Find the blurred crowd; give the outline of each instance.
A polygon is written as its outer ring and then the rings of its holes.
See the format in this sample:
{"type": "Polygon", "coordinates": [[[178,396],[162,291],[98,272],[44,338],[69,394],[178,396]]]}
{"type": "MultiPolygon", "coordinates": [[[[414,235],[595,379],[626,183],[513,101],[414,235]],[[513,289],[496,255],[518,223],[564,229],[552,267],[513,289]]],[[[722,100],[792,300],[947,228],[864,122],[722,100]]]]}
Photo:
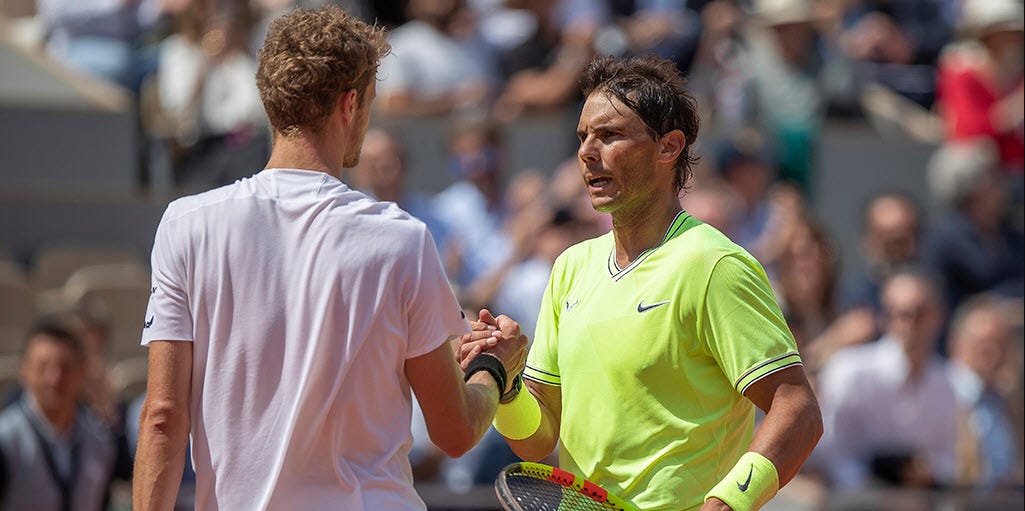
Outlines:
{"type": "Polygon", "coordinates": [[[379,69],[379,119],[455,114],[484,116],[504,123],[535,112],[573,108],[580,100],[575,75],[592,55],[655,53],[673,60],[688,77],[704,108],[703,122],[721,135],[754,126],[773,141],[781,177],[807,188],[812,177],[818,135],[826,116],[868,116],[927,140],[989,138],[997,145],[1002,167],[1022,168],[1022,55],[1019,30],[1021,3],[1009,0],[227,0],[19,0],[35,3],[35,14],[19,39],[80,70],[122,87],[135,98],[144,136],[141,149],[148,177],[199,188],[234,180],[260,165],[270,146],[253,77],[257,52],[268,22],[288,8],[337,2],[356,15],[389,28],[393,51],[379,69]]]}
{"type": "MultiPolygon", "coordinates": [[[[683,209],[727,234],[764,264],[820,399],[827,431],[801,476],[821,488],[850,490],[869,487],[960,488],[1021,488],[1023,483],[1023,163],[1025,159],[1023,7],[1019,0],[352,0],[336,2],[363,18],[389,27],[392,50],[379,69],[375,120],[449,116],[445,166],[431,170],[451,184],[436,194],[411,186],[407,147],[417,143],[379,125],[366,134],[360,164],[342,177],[347,184],[382,200],[393,201],[428,224],[467,316],[484,307],[512,317],[531,333],[553,261],[570,244],[608,232],[612,221],[590,207],[570,143],[563,163],[552,169],[511,169],[503,125],[533,114],[577,108],[581,99],[575,78],[591,56],[655,53],[670,59],[684,72],[703,112],[695,178],[680,198],[683,209]],[[858,261],[840,261],[838,241],[813,212],[818,144],[824,122],[833,116],[880,122],[937,147],[926,168],[928,204],[896,190],[879,193],[863,205],[858,261]],[[845,279],[842,264],[860,269],[845,279]]],[[[37,0],[41,51],[131,92],[138,101],[147,166],[163,168],[180,189],[210,188],[262,169],[271,143],[253,78],[263,30],[270,19],[288,8],[321,4],[323,0],[37,0]]],[[[15,509],[25,493],[55,482],[66,498],[101,503],[107,487],[82,490],[72,477],[100,486],[114,477],[128,478],[138,402],[108,392],[102,357],[102,325],[80,311],[51,318],[30,333],[20,363],[20,383],[0,417],[0,509],[15,509]]],[[[442,483],[457,492],[492,482],[501,467],[516,459],[494,431],[463,459],[449,459],[431,445],[421,424],[414,424],[413,468],[417,481],[442,483]]]]}

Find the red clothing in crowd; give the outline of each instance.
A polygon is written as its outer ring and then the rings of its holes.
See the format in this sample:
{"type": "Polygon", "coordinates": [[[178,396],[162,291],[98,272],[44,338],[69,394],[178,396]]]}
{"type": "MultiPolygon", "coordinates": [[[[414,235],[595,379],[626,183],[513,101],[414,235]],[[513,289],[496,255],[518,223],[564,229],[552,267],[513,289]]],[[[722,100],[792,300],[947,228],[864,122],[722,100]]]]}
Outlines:
{"type": "Polygon", "coordinates": [[[982,48],[967,46],[946,51],[939,64],[938,89],[939,108],[947,129],[948,139],[961,140],[983,136],[993,139],[999,149],[1001,165],[1004,169],[1021,174],[1025,160],[1025,137],[1020,122],[1014,129],[1001,131],[994,126],[991,115],[992,108],[1000,100],[1014,93],[1024,85],[1020,77],[1015,86],[1003,91],[998,90],[991,73],[987,69],[988,60],[982,48]]]}

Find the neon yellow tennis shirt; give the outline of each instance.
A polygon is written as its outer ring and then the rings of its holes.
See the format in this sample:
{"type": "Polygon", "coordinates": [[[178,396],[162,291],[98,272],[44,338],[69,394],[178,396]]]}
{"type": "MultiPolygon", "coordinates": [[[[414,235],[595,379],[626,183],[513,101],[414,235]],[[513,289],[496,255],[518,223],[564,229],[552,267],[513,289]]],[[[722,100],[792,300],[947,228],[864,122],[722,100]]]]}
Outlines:
{"type": "Polygon", "coordinates": [[[556,260],[543,302],[524,377],[546,384],[561,386],[562,406],[559,466],[589,479],[645,510],[677,510],[700,506],[706,492],[724,476],[747,449],[753,434],[754,405],[741,395],[750,384],[771,373],[801,363],[796,344],[784,320],[762,267],[754,258],[715,229],[682,212],[673,221],[661,244],[643,253],[625,269],[616,267],[612,233],[577,244],[566,251],[556,260]]]}

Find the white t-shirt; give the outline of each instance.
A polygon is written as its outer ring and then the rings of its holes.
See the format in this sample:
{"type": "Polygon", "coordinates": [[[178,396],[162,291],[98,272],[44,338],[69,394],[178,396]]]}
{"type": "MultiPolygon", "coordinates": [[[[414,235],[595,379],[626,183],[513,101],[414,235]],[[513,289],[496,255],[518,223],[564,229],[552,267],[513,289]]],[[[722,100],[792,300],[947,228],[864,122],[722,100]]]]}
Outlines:
{"type": "Polygon", "coordinates": [[[839,488],[850,489],[862,488],[871,483],[871,457],[873,453],[909,453],[925,461],[932,475],[942,483],[952,483],[956,471],[957,419],[957,397],[947,375],[945,363],[938,355],[929,360],[916,381],[910,378],[910,364],[898,341],[886,335],[875,342],[847,348],[836,353],[819,375],[819,384],[816,390],[820,400],[825,430],[822,440],[816,448],[834,485],[839,488]]]}
{"type": "Polygon", "coordinates": [[[193,460],[197,478],[196,509],[410,510],[426,508],[413,489],[408,455],[412,444],[410,387],[404,373],[404,360],[434,351],[448,337],[469,331],[443,270],[437,250],[424,224],[391,203],[375,201],[325,173],[297,170],[273,169],[208,192],[176,200],[168,206],[158,227],[152,255],[152,290],[142,341],[175,340],[194,341],[191,405],[193,460]]]}

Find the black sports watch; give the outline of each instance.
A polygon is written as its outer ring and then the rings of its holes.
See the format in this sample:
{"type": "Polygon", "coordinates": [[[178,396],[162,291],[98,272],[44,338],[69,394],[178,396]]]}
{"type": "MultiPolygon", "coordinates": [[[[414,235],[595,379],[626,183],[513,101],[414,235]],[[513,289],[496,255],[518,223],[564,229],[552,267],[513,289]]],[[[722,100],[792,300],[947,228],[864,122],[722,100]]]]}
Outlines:
{"type": "Polygon", "coordinates": [[[502,404],[510,402],[516,398],[522,387],[522,373],[517,373],[512,381],[512,386],[508,392],[505,392],[501,395],[499,403],[502,404]]]}

